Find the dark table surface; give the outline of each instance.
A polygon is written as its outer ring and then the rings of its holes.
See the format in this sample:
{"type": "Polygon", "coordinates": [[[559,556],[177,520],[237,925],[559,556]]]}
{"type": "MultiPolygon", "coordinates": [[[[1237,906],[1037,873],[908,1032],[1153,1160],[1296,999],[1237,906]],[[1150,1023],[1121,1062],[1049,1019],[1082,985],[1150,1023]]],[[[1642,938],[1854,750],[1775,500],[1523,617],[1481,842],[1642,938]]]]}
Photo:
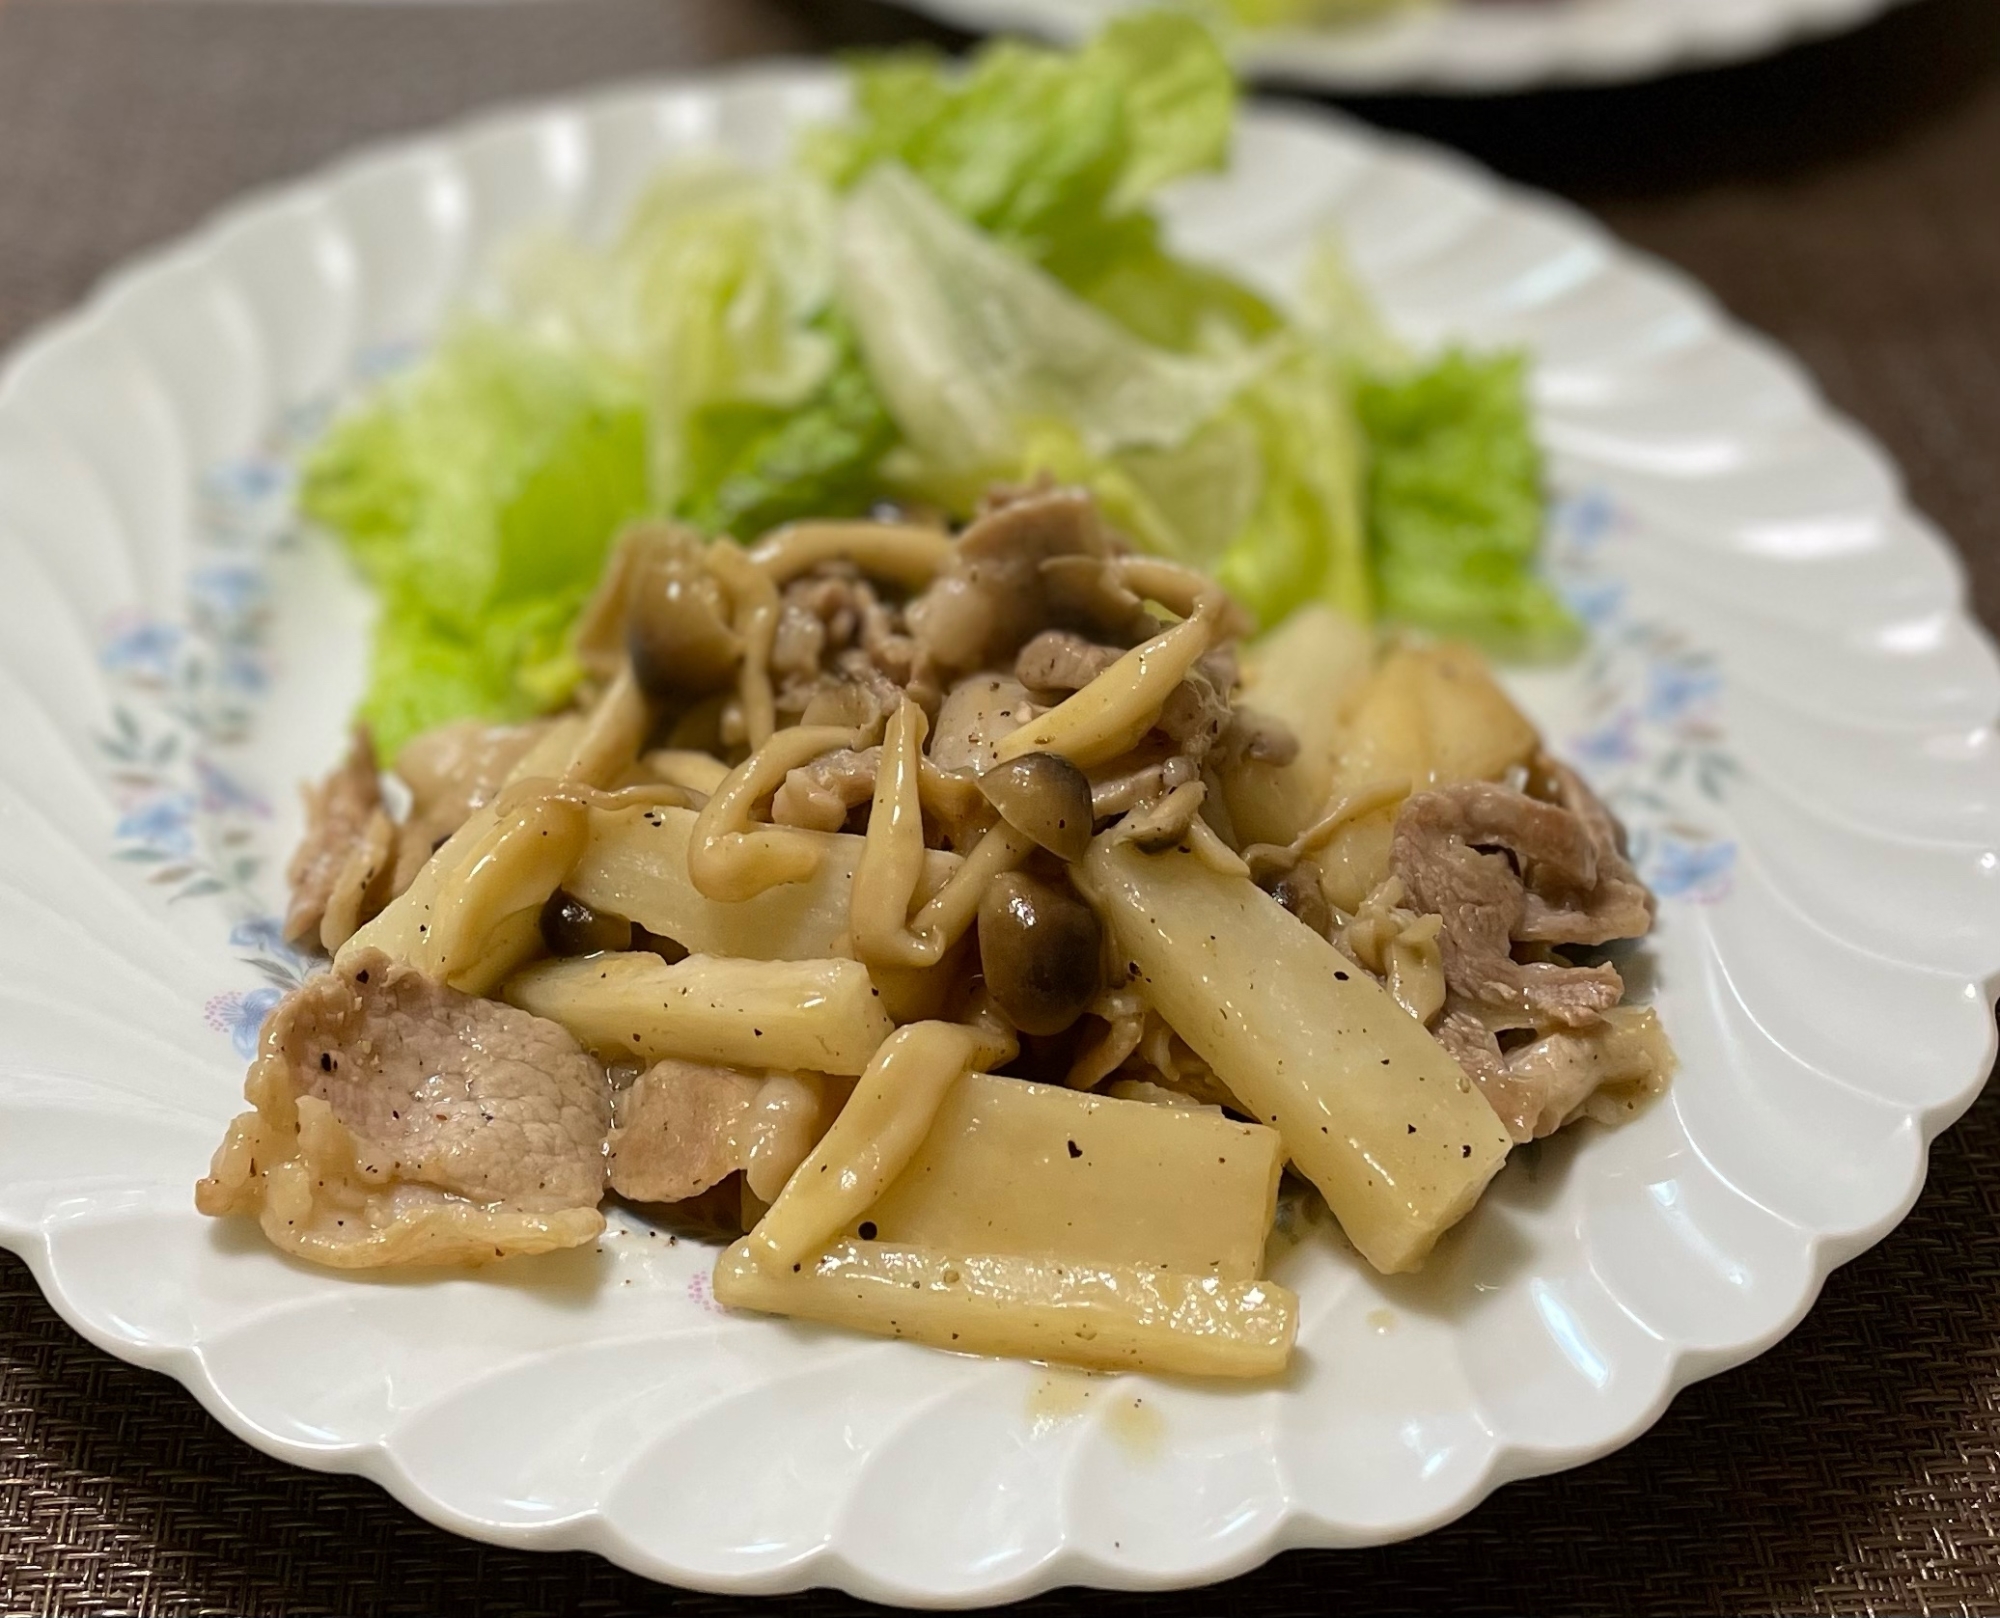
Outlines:
{"type": "MultiPolygon", "coordinates": [[[[1610,1459],[1563,1476],[1511,1485],[1461,1523],[1416,1543],[1364,1553],[1294,1554],[1217,1590],[1179,1598],[1057,1594],[1028,1605],[1047,1612],[1942,1612],[2000,1612],[2000,1091],[1939,1142],[1922,1202],[1888,1241],[1834,1276],[1805,1325],[1765,1357],[1684,1393],[1650,1434],[1610,1459]]],[[[1837,404],[1879,435],[1903,466],[1916,501],[1962,549],[1981,616],[2000,624],[2000,2],[1928,0],[1856,35],[1758,64],[1627,89],[1460,102],[1355,102],[1359,115],[1457,145],[1514,177],[1561,192],[1707,283],[1731,310],[1802,354],[1837,404]]],[[[296,173],[365,138],[421,126],[487,102],[752,55],[943,35],[885,7],[844,0],[573,0],[552,4],[376,6],[297,0],[0,0],[0,344],[72,302],[128,252],[186,229],[245,185],[296,173]]],[[[653,1587],[586,1555],[542,1556],[477,1546],[427,1527],[364,1481],[296,1472],[224,1434],[178,1386],[95,1352],[58,1321],[17,1259],[0,1254],[0,1613],[373,1614],[714,1612],[735,1603],[653,1587]]],[[[767,1608],[831,1614],[859,1604],[819,1593],[767,1608]]]]}

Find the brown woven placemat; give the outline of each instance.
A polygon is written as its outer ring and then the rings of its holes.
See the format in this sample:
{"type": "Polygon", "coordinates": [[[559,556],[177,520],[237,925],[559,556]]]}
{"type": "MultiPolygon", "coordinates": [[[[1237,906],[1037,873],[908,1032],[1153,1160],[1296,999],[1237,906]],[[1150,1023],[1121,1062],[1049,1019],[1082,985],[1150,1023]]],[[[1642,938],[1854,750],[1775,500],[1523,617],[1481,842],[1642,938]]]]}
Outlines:
{"type": "MultiPolygon", "coordinates": [[[[1805,1326],[1758,1362],[1685,1392],[1651,1435],[1595,1467],[1507,1488],[1463,1523],[1410,1545],[1366,1553],[1289,1555],[1250,1577],[1186,1598],[1052,1595],[1025,1610],[1296,1615],[1324,1612],[2000,1612],[2000,1093],[1940,1142],[1919,1208],[1885,1244],[1835,1276],[1805,1326]]],[[[1460,144],[1510,172],[1578,198],[1631,238],[1686,265],[1740,314],[1794,347],[1904,464],[1918,502],[1960,542],[1987,622],[2000,619],[2000,2],[1929,0],[1863,34],[1766,64],[1633,89],[1460,105],[1378,100],[1364,114],[1460,144]]],[[[123,254],[187,227],[246,184],[296,172],[365,137],[430,123],[476,104],[765,50],[803,50],[923,31],[876,6],[747,0],[567,0],[566,4],[395,9],[286,0],[259,7],[195,0],[0,0],[0,342],[72,301],[123,254]]],[[[704,1614],[739,1604],[649,1586],[585,1555],[539,1556],[478,1546],[428,1528],[366,1482],[294,1471],[224,1434],[178,1386],[93,1351],[58,1321],[17,1259],[0,1254],[0,1614],[704,1614]]],[[[859,1604],[818,1594],[766,1608],[832,1614],[859,1604]]]]}

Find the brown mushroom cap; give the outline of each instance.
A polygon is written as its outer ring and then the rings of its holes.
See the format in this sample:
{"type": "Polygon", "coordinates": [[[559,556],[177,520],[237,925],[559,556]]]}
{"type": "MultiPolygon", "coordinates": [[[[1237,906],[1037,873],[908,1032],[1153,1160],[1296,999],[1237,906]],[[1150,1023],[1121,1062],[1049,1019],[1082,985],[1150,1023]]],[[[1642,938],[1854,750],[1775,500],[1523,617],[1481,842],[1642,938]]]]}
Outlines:
{"type": "Polygon", "coordinates": [[[543,941],[553,955],[569,957],[612,951],[623,951],[632,947],[634,928],[631,922],[613,914],[598,911],[559,887],[546,902],[540,914],[540,930],[543,941]]]}
{"type": "Polygon", "coordinates": [[[631,562],[625,617],[626,644],[640,688],[656,699],[699,697],[722,688],[734,677],[742,644],[730,626],[729,604],[721,586],[702,563],[696,541],[673,529],[645,535],[631,562]]]}
{"type": "Polygon", "coordinates": [[[996,767],[979,776],[980,791],[1009,825],[1067,863],[1082,859],[1087,849],[1093,826],[1092,795],[1089,781],[1073,763],[1055,753],[1034,752],[996,767]]]}
{"type": "Polygon", "coordinates": [[[1333,914],[1322,889],[1320,868],[1314,862],[1302,860],[1292,868],[1268,883],[1267,890],[1288,912],[1323,937],[1330,937],[1333,929],[1333,914]]]}
{"type": "Polygon", "coordinates": [[[1052,1035],[1066,1030],[1096,997],[1100,985],[1102,937],[1101,925],[1090,907],[1068,890],[1019,870],[999,876],[989,884],[979,905],[978,932],[981,966],[987,990],[1016,1028],[1029,1035],[1052,1035]]]}

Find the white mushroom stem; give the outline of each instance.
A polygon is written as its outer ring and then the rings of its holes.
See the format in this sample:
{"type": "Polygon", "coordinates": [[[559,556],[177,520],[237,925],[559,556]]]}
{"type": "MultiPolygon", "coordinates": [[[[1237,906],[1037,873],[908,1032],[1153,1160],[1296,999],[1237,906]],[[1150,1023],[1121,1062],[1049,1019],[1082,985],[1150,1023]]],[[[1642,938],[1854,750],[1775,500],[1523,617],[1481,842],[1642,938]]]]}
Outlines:
{"type": "Polygon", "coordinates": [[[1407,777],[1367,783],[1334,799],[1322,816],[1287,845],[1257,844],[1243,850],[1250,872],[1260,880],[1292,870],[1300,861],[1324,847],[1347,824],[1410,796],[1415,786],[1407,777]]]}
{"type": "Polygon", "coordinates": [[[642,765],[663,782],[685,788],[705,799],[719,789],[729,774],[729,765],[711,754],[700,750],[665,748],[648,753],[641,760],[642,765]]]}
{"type": "Polygon", "coordinates": [[[952,557],[953,541],[938,528],[915,524],[852,522],[812,522],[787,525],[768,534],[748,552],[750,558],[779,586],[827,561],[849,561],[863,572],[915,590],[927,585],[952,557]]]}
{"type": "Polygon", "coordinates": [[[970,851],[941,890],[918,912],[908,929],[921,940],[937,939],[938,958],[965,934],[976,916],[987,885],[995,878],[1022,865],[1036,846],[1029,837],[1002,821],[997,821],[970,851]]]}
{"type": "Polygon", "coordinates": [[[919,788],[922,805],[926,813],[949,828],[962,825],[976,816],[982,818],[989,812],[976,777],[940,768],[926,756],[920,759],[919,788]]]}
{"type": "Polygon", "coordinates": [[[610,813],[622,810],[670,807],[696,809],[705,799],[705,794],[667,781],[642,782],[616,789],[566,789],[562,795],[573,797],[590,808],[610,813]]]}
{"type": "Polygon", "coordinates": [[[603,787],[623,774],[636,760],[650,722],[649,709],[635,677],[630,660],[626,659],[591,711],[562,772],[564,779],[603,787]]]}
{"type": "Polygon", "coordinates": [[[817,835],[791,828],[754,825],[754,807],[776,791],[789,771],[842,747],[860,750],[872,744],[872,731],[801,725],[773,735],[729,774],[697,815],[688,855],[689,876],[696,889],[709,899],[723,902],[744,901],[776,886],[808,880],[818,871],[824,844],[817,835]]]}
{"type": "Polygon", "coordinates": [[[1140,598],[1154,601],[1183,620],[1193,617],[1206,606],[1217,613],[1221,628],[1219,638],[1236,638],[1248,633],[1254,627],[1238,605],[1217,588],[1215,582],[1194,568],[1154,556],[1127,556],[1116,559],[1110,566],[1119,583],[1140,598]]]}
{"type": "Polygon", "coordinates": [[[1249,877],[1250,867],[1197,812],[1189,824],[1186,840],[1188,847],[1207,868],[1221,875],[1249,877]]]}
{"type": "Polygon", "coordinates": [[[881,1045],[830,1129],[799,1167],[745,1244],[759,1264],[776,1272],[808,1258],[876,1201],[919,1149],[949,1088],[961,1075],[1000,1057],[1005,1048],[987,1030],[942,1022],[919,1022],[900,1029],[881,1045]]]}
{"type": "Polygon", "coordinates": [[[775,636],[780,607],[779,591],[770,574],[751,560],[734,542],[723,538],[712,543],[704,554],[711,572],[722,581],[733,601],[733,628],[744,646],[738,673],[738,697],[747,741],[753,751],[763,746],[776,729],[775,702],[768,664],[775,636]]]}
{"type": "Polygon", "coordinates": [[[857,955],[864,963],[903,966],[929,966],[940,960],[945,945],[939,938],[914,931],[909,922],[910,908],[925,865],[925,846],[920,782],[923,742],[929,725],[921,709],[906,697],[888,723],[876,776],[864,848],[856,870],[851,905],[852,936],[857,955]]]}
{"type": "Polygon", "coordinates": [[[996,745],[996,762],[1004,763],[1037,750],[1058,753],[1083,769],[1108,761],[1131,749],[1158,722],[1163,705],[1200,658],[1216,644],[1223,608],[1219,594],[1202,600],[1193,615],[1131,650],[1100,675],[1052,709],[1010,733],[996,745]]]}
{"type": "Polygon", "coordinates": [[[534,948],[540,909],[580,857],[588,838],[588,806],[560,791],[535,793],[515,789],[498,805],[498,821],[443,881],[410,962],[431,979],[473,994],[487,994],[534,948]]]}

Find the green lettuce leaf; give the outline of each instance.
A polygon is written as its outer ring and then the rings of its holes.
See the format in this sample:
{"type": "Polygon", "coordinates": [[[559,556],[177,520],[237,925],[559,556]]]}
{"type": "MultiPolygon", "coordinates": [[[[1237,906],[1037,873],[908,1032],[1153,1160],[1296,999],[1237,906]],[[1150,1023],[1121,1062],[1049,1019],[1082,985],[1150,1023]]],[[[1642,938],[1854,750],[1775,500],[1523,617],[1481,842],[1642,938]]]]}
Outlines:
{"type": "Polygon", "coordinates": [[[1154,12],[1116,20],[1075,53],[1002,40],[980,51],[962,74],[931,53],[912,51],[859,60],[853,74],[854,117],[831,130],[818,131],[802,149],[802,158],[843,189],[886,160],[913,171],[954,212],[1039,261],[1075,250],[1075,239],[1136,208],[1172,178],[1221,165],[1227,150],[1236,94],[1229,67],[1208,31],[1190,18],[1154,12]]]}
{"type": "Polygon", "coordinates": [[[838,337],[839,356],[830,374],[808,398],[792,409],[750,404],[715,404],[696,412],[687,422],[682,489],[674,511],[692,524],[711,533],[729,532],[747,540],[780,523],[812,517],[862,515],[884,492],[877,466],[898,440],[897,431],[844,327],[838,337]]]}
{"type": "Polygon", "coordinates": [[[839,252],[841,297],[877,384],[904,437],[889,468],[913,493],[963,513],[987,482],[1047,475],[1092,489],[1110,517],[1148,548],[1217,571],[1261,621],[1273,623],[1304,602],[1318,599],[1365,618],[1371,602],[1361,512],[1361,456],[1344,363],[1326,346],[1284,336],[1255,348],[1195,356],[1148,344],[1032,264],[952,213],[900,166],[883,165],[856,186],[844,210],[839,252]]]}
{"type": "Polygon", "coordinates": [[[1168,181],[1220,167],[1228,153],[1236,91],[1228,64],[1207,29],[1190,17],[1158,11],[1117,19],[1081,50],[1069,53],[1004,40],[981,51],[962,74],[927,52],[905,52],[862,60],[854,69],[854,117],[802,147],[801,158],[844,189],[889,161],[910,170],[954,213],[1029,259],[1153,344],[1192,351],[1221,331],[1238,337],[1266,335],[1281,323],[1266,301],[1225,275],[1177,259],[1165,249],[1147,203],[1168,181]]]}
{"type": "Polygon", "coordinates": [[[1535,570],[1544,524],[1543,468],[1527,405],[1525,362],[1517,355],[1479,356],[1452,351],[1422,370],[1363,383],[1355,403],[1368,443],[1367,513],[1369,541],[1382,610],[1389,616],[1480,642],[1512,656],[1553,656],[1573,649],[1581,633],[1573,617],[1535,570]]]}
{"type": "Polygon", "coordinates": [[[1227,402],[1258,362],[1249,352],[1214,358],[1176,354],[1148,345],[1022,256],[953,213],[899,164],[882,164],[855,188],[843,209],[839,249],[839,295],[872,377],[906,441],[903,455],[931,476],[967,481],[1019,474],[1026,434],[1044,423],[1066,429],[1092,457],[1130,448],[1169,448],[1185,441],[1227,402]]]}
{"type": "Polygon", "coordinates": [[[1341,364],[1324,350],[1302,346],[1245,391],[1233,409],[1252,431],[1261,478],[1257,501],[1248,521],[1212,566],[1224,583],[1266,628],[1310,602],[1324,602],[1365,624],[1374,610],[1364,516],[1364,447],[1350,398],[1350,384],[1341,364]]]}
{"type": "Polygon", "coordinates": [[[1287,321],[1261,294],[1220,270],[1175,256],[1161,241],[1159,225],[1152,217],[1139,214],[1119,221],[1074,255],[1061,255],[1049,268],[1065,285],[1147,343],[1183,354],[1224,354],[1284,332],[1287,321]]]}
{"type": "Polygon", "coordinates": [[[799,173],[753,171],[728,160],[703,156],[667,165],[647,187],[612,246],[601,250],[551,238],[529,244],[517,255],[506,285],[513,317],[531,330],[626,376],[645,395],[653,426],[653,478],[660,501],[670,509],[701,502],[713,467],[691,464],[706,445],[690,441],[689,423],[704,412],[736,413],[743,419],[799,408],[825,386],[840,357],[840,344],[826,317],[832,289],[833,199],[823,184],[799,173]]]}
{"type": "Polygon", "coordinates": [[[361,708],[387,758],[421,729],[462,716],[519,719],[561,700],[575,679],[564,640],[621,526],[648,508],[646,417],[642,405],[622,379],[502,326],[468,323],[452,331],[424,364],[336,423],[306,464],[300,500],[302,514],[340,536],[381,597],[369,686],[361,708]]]}
{"type": "Polygon", "coordinates": [[[1186,14],[1124,18],[1073,55],[1008,42],[984,49],[961,73],[919,54],[879,58],[858,69],[853,115],[802,144],[793,170],[768,173],[702,158],[663,170],[609,248],[540,242],[519,252],[493,321],[461,324],[418,369],[339,422],[308,464],[303,511],[340,535],[382,597],[365,713],[389,757],[416,732],[460,715],[515,719],[560,702],[577,678],[567,634],[619,528],[657,511],[745,539],[792,518],[860,513],[885,496],[916,496],[965,517],[989,482],[1049,474],[1093,489],[1112,518],[1148,548],[1215,570],[1267,626],[1310,601],[1417,622],[1513,651],[1552,652],[1573,643],[1575,626],[1534,572],[1544,501],[1518,361],[1454,355],[1417,370],[1383,330],[1335,251],[1314,258],[1297,311],[1283,315],[1252,288],[1170,250],[1150,204],[1161,186],[1226,158],[1235,93],[1216,42],[1186,14]]]}

